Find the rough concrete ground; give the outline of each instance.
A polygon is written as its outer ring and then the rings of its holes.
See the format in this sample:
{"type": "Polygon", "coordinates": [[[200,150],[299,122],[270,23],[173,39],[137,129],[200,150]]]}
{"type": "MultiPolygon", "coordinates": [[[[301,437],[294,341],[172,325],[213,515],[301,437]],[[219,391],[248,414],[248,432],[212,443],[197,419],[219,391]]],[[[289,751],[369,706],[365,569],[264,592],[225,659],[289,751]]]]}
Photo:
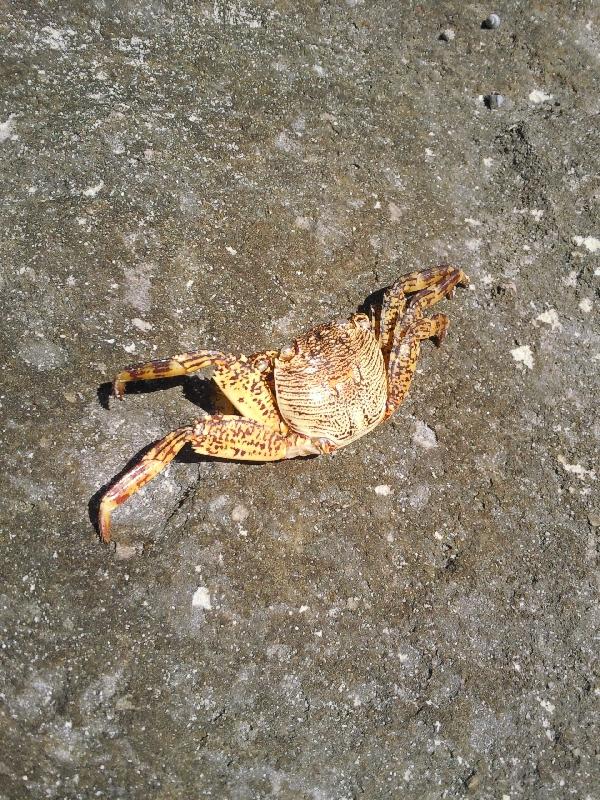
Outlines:
{"type": "Polygon", "coordinates": [[[360,798],[599,798],[598,713],[598,413],[600,226],[600,11],[594,2],[502,3],[289,2],[97,3],[18,2],[3,5],[0,140],[2,203],[2,453],[0,798],[267,798],[325,800],[360,798]],[[91,499],[143,446],[195,416],[202,383],[192,379],[129,394],[122,404],[106,401],[105,384],[130,362],[205,346],[244,352],[279,345],[316,323],[348,314],[372,292],[404,272],[447,260],[462,265],[473,285],[444,305],[453,325],[441,350],[426,345],[409,399],[392,422],[331,457],[259,466],[182,459],[114,515],[117,552],[99,544],[87,513],[91,499]],[[498,30],[482,30],[481,21],[494,9],[502,19],[498,30]],[[495,90],[506,99],[499,108],[487,108],[483,98],[495,90]]]}

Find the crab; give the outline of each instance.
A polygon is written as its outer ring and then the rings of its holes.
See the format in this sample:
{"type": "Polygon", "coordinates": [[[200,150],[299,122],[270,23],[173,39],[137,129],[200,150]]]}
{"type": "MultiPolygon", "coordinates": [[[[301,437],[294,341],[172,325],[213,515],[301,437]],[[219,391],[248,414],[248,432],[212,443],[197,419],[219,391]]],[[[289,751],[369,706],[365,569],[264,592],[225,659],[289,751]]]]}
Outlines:
{"type": "Polygon", "coordinates": [[[226,400],[228,413],[205,414],[189,424],[174,430],[156,443],[102,495],[98,517],[100,537],[106,544],[111,538],[111,512],[164,470],[186,444],[199,454],[231,460],[265,462],[330,453],[359,439],[395,413],[407,394],[415,371],[421,341],[431,338],[438,347],[447,333],[448,315],[441,313],[424,316],[426,310],[447,296],[452,296],[457,285],[467,286],[468,278],[460,268],[442,265],[405,274],[384,291],[382,302],[370,309],[370,314],[355,313],[347,319],[316,326],[284,348],[256,353],[250,356],[229,354],[214,350],[199,350],[131,366],[119,373],[113,383],[113,396],[122,400],[127,382],[186,376],[211,366],[213,380],[226,400]]]}

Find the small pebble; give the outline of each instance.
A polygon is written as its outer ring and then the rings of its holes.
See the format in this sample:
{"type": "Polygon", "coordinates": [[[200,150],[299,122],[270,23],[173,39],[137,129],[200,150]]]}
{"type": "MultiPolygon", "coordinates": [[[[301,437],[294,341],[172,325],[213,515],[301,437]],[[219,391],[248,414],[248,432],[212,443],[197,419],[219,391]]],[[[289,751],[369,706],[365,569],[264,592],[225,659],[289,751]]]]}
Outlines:
{"type": "Polygon", "coordinates": [[[232,521],[238,523],[242,523],[246,520],[250,513],[248,508],[241,504],[238,504],[233,507],[231,514],[232,521]]]}
{"type": "Polygon", "coordinates": [[[446,42],[451,42],[455,37],[455,30],[448,28],[450,29],[446,29],[440,34],[439,39],[446,42]]]}
{"type": "Polygon", "coordinates": [[[484,98],[485,105],[491,110],[500,108],[505,102],[505,97],[501,94],[496,92],[492,92],[484,98]]]}
{"type": "Polygon", "coordinates": [[[143,550],[143,545],[130,545],[117,542],[115,546],[115,555],[116,559],[121,561],[130,559],[135,556],[140,554],[143,550]]]}
{"type": "Polygon", "coordinates": [[[495,13],[491,13],[482,23],[482,27],[486,29],[495,29],[499,28],[501,21],[499,15],[495,13]]]}
{"type": "Polygon", "coordinates": [[[211,600],[209,591],[207,587],[198,587],[194,594],[192,598],[192,608],[199,608],[205,610],[211,610],[212,608],[211,600]]]}

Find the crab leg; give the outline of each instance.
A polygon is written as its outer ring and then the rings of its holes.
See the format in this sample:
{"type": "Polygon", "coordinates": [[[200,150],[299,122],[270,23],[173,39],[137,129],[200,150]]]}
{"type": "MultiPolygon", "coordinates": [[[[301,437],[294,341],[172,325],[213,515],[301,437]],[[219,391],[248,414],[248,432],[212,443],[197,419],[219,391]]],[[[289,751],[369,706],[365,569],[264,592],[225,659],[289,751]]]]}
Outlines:
{"type": "Polygon", "coordinates": [[[448,265],[442,265],[425,270],[408,273],[403,276],[394,284],[386,290],[381,311],[379,330],[379,339],[385,360],[392,349],[396,327],[404,315],[407,304],[411,307],[417,305],[423,310],[449,295],[458,284],[467,285],[468,280],[461,269],[448,265]],[[415,293],[419,293],[408,299],[405,295],[415,293]]]}
{"type": "Polygon", "coordinates": [[[406,329],[401,330],[402,336],[395,340],[390,357],[388,371],[388,397],[385,418],[391,416],[401,404],[408,393],[415,370],[420,350],[420,341],[430,338],[439,346],[446,334],[449,323],[448,317],[444,314],[436,314],[429,318],[421,318],[416,320],[406,329]]]}
{"type": "MultiPolygon", "coordinates": [[[[115,396],[122,399],[126,382],[175,377],[190,374],[210,366],[216,367],[213,379],[226,398],[240,414],[256,420],[275,430],[279,430],[283,421],[277,410],[274,397],[266,379],[273,369],[273,359],[277,351],[268,351],[257,353],[249,358],[245,356],[238,357],[212,350],[201,350],[177,355],[170,358],[151,361],[130,366],[117,375],[113,383],[115,396]]],[[[226,403],[222,408],[231,409],[226,403]]]]}
{"type": "Polygon", "coordinates": [[[177,454],[193,435],[194,428],[190,425],[176,430],[170,433],[158,442],[129,470],[113,485],[104,494],[100,503],[98,517],[100,536],[104,542],[110,542],[110,520],[112,510],[129,498],[157,475],[174,459],[177,454]]]}
{"type": "Polygon", "coordinates": [[[209,366],[223,367],[234,363],[236,359],[235,355],[226,354],[213,350],[199,350],[176,355],[170,358],[154,360],[148,362],[136,364],[128,367],[117,375],[113,384],[113,389],[115,397],[122,399],[126,382],[169,378],[191,374],[209,366]]]}
{"type": "Polygon", "coordinates": [[[250,418],[262,424],[267,428],[280,432],[285,432],[286,427],[278,410],[273,392],[268,384],[268,376],[272,375],[273,367],[273,359],[277,351],[270,351],[256,354],[248,359],[244,356],[229,364],[219,365],[212,378],[221,391],[239,413],[244,417],[250,418]]]}
{"type": "Polygon", "coordinates": [[[236,416],[214,415],[199,419],[192,425],[175,430],[161,440],[113,486],[106,492],[101,501],[99,511],[99,525],[101,538],[105,543],[110,541],[110,524],[111,512],[161,472],[173,459],[185,444],[189,443],[197,453],[215,457],[243,461],[268,462],[328,452],[327,443],[313,442],[308,438],[292,433],[284,436],[252,419],[236,416]]]}

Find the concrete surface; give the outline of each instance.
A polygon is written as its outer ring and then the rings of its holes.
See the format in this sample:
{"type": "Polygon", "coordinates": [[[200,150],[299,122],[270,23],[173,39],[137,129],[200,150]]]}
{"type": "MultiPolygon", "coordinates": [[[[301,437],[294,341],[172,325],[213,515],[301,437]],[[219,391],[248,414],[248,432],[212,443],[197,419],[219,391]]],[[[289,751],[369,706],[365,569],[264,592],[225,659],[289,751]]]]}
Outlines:
{"type": "Polygon", "coordinates": [[[595,799],[600,796],[598,753],[598,413],[600,226],[600,10],[593,2],[498,3],[290,2],[19,2],[3,4],[0,139],[2,203],[2,453],[0,798],[266,798],[328,800],[363,798],[595,799]],[[152,440],[194,417],[203,382],[192,379],[129,394],[123,403],[107,402],[106,382],[127,363],[206,345],[247,352],[284,343],[313,324],[349,314],[371,293],[403,272],[448,260],[463,266],[473,283],[445,305],[453,326],[441,350],[426,344],[412,394],[394,421],[332,457],[260,466],[182,459],[114,515],[115,550],[100,545],[88,516],[97,492],[152,440]],[[480,27],[490,10],[502,17],[497,31],[480,27]]]}

